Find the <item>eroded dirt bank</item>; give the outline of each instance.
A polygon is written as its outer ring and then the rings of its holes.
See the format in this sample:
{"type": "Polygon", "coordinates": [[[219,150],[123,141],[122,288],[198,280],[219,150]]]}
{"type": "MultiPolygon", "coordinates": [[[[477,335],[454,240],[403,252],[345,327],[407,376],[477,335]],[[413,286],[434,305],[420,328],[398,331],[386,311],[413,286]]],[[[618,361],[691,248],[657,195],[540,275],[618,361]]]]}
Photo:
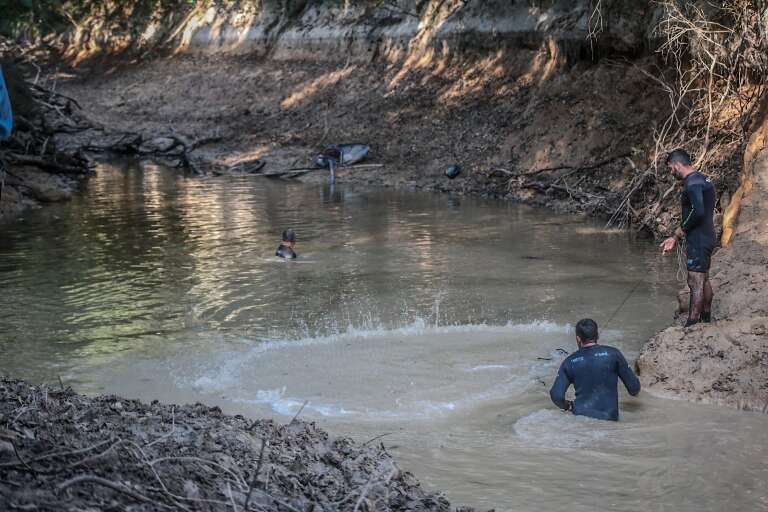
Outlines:
{"type": "MultiPolygon", "coordinates": [[[[574,2],[470,2],[463,0],[373,2],[267,1],[259,3],[203,1],[188,3],[163,0],[151,9],[140,2],[112,9],[91,6],[64,35],[55,39],[65,61],[75,65],[78,77],[62,85],[69,94],[85,99],[89,116],[118,133],[109,141],[97,140],[89,146],[117,145],[121,151],[167,146],[178,133],[195,148],[181,163],[202,172],[230,169],[269,172],[307,166],[323,144],[363,141],[372,145],[372,162],[384,166],[340,175],[347,182],[498,196],[600,216],[614,224],[656,234],[668,231],[677,214],[668,191],[672,179],[658,168],[659,146],[654,139],[667,120],[670,98],[658,76],[660,62],[651,50],[660,37],[656,27],[662,11],[654,2],[618,0],[598,4],[585,0],[574,2]],[[461,176],[452,182],[442,175],[452,163],[463,167],[461,176]],[[142,142],[126,145],[121,133],[131,140],[139,133],[142,142]]],[[[729,166],[734,147],[711,159],[717,185],[727,190],[735,185],[729,166]]],[[[322,179],[320,172],[302,179],[322,179]]]]}
{"type": "Polygon", "coordinates": [[[88,510],[190,510],[283,511],[392,510],[449,511],[450,505],[442,496],[425,491],[410,473],[401,471],[379,441],[357,444],[347,438],[332,438],[313,424],[297,420],[283,426],[267,420],[252,421],[242,417],[223,415],[219,409],[198,404],[181,406],[139,402],[114,396],[86,397],[65,389],[33,386],[22,381],[0,379],[0,502],[5,510],[77,511],[88,510]]]}
{"type": "MultiPolygon", "coordinates": [[[[310,165],[314,156],[325,143],[364,142],[372,146],[370,162],[383,167],[341,171],[338,182],[428,189],[455,193],[498,196],[608,217],[618,211],[618,222],[626,222],[628,209],[619,207],[627,191],[639,176],[649,138],[664,100],[641,70],[648,62],[592,65],[586,62],[564,70],[546,48],[485,55],[480,59],[464,59],[362,63],[258,60],[240,56],[184,56],[147,62],[140,65],[68,82],[63,87],[67,94],[82,100],[87,114],[100,124],[122,131],[143,133],[148,138],[177,131],[192,139],[215,139],[192,153],[200,170],[248,167],[259,159],[265,173],[310,165]],[[450,164],[461,164],[462,174],[452,181],[443,175],[450,164]]],[[[664,227],[670,216],[644,219],[653,233],[664,227]]],[[[301,179],[325,180],[325,173],[317,170],[301,179]]],[[[667,182],[666,176],[660,176],[659,188],[667,182]]]]}

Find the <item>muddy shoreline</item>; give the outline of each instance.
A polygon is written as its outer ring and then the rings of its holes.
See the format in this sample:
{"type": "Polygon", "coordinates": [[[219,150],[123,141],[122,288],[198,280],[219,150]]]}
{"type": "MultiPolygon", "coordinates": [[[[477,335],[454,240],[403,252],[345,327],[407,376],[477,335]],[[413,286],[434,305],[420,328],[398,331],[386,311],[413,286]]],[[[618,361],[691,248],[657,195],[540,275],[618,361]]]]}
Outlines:
{"type": "MultiPolygon", "coordinates": [[[[422,64],[405,61],[364,63],[259,60],[237,55],[182,55],[109,70],[83,69],[61,85],[68,95],[83,100],[84,113],[98,125],[109,126],[114,133],[140,134],[144,140],[162,139],[175,132],[190,140],[214,140],[197,146],[190,155],[194,168],[202,174],[240,173],[255,169],[264,174],[311,166],[315,155],[328,143],[364,142],[372,147],[368,163],[382,166],[338,171],[339,183],[416,189],[508,199],[612,220],[612,225],[653,234],[666,230],[676,214],[666,202],[651,218],[625,208],[625,194],[635,185],[655,118],[665,98],[649,88],[641,67],[653,65],[652,61],[606,66],[581,63],[569,69],[559,68],[547,50],[520,49],[513,54],[503,54],[483,60],[463,59],[422,64]],[[463,171],[453,181],[444,175],[450,165],[459,165],[463,171]],[[606,81],[618,86],[608,91],[601,89],[606,81]]],[[[326,175],[318,170],[298,179],[323,182],[326,175]]],[[[104,146],[102,133],[81,144],[104,146]]],[[[658,187],[668,186],[669,177],[661,176],[658,187]]]]}
{"type": "Polygon", "coordinates": [[[336,511],[395,510],[448,511],[452,508],[443,496],[425,491],[412,474],[401,470],[378,439],[358,444],[346,438],[333,438],[313,424],[296,419],[286,424],[222,414],[221,409],[200,404],[188,405],[148,404],[115,396],[88,397],[74,393],[70,388],[32,385],[18,380],[0,379],[0,502],[9,510],[61,511],[66,510],[229,510],[336,511]]]}

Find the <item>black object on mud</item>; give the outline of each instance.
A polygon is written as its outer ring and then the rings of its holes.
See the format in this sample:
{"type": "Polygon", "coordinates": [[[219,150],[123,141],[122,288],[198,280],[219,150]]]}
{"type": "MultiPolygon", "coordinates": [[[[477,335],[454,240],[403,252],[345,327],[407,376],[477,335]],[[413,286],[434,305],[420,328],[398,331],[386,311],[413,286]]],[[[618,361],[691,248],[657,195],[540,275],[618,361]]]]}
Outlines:
{"type": "Polygon", "coordinates": [[[455,165],[450,165],[446,170],[444,175],[450,179],[453,179],[457,177],[461,172],[461,167],[458,165],[453,164],[455,165]]]}
{"type": "Polygon", "coordinates": [[[358,143],[352,143],[348,144],[340,144],[327,146],[319,153],[315,159],[315,166],[322,168],[330,168],[331,164],[336,167],[352,165],[363,160],[368,156],[370,149],[369,145],[358,143]]]}

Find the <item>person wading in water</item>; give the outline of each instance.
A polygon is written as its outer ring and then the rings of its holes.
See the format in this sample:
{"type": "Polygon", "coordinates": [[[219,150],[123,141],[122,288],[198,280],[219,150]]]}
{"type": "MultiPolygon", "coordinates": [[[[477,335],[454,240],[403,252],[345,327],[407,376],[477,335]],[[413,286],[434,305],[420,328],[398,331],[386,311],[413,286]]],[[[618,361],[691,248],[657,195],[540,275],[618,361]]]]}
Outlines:
{"type": "Polygon", "coordinates": [[[690,292],[689,314],[685,328],[700,322],[710,322],[713,292],[709,277],[711,257],[716,244],[716,237],[714,223],[715,190],[711,180],[691,166],[690,154],[681,149],[676,149],[667,156],[666,163],[674,176],[683,182],[683,189],[681,194],[682,220],[680,227],[676,230],[674,235],[664,240],[659,246],[664,254],[672,251],[679,240],[685,237],[687,244],[686,255],[688,283],[690,292]]]}
{"type": "Polygon", "coordinates": [[[598,419],[617,421],[619,417],[618,393],[617,386],[620,378],[630,395],[635,396],[640,392],[641,386],[639,380],[630,368],[621,352],[616,348],[598,344],[598,325],[593,319],[582,319],[576,325],[575,331],[578,350],[566,358],[561,365],[554,383],[550,391],[550,397],[554,404],[566,411],[598,419]],[[567,390],[572,383],[576,394],[574,402],[565,399],[567,390]]]}
{"type": "Polygon", "coordinates": [[[294,250],[296,243],[296,232],[292,229],[288,229],[282,232],[282,241],[276,252],[276,256],[287,259],[293,259],[297,258],[297,254],[294,250]]]}

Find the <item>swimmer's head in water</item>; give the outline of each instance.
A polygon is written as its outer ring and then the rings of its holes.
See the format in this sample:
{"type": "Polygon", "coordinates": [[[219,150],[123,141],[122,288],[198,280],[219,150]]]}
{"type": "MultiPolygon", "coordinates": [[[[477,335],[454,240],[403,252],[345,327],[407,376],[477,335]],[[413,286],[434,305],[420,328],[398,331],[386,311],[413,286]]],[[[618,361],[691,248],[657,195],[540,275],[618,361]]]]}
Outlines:
{"type": "Polygon", "coordinates": [[[296,232],[292,229],[287,229],[283,231],[282,236],[282,241],[285,242],[295,242],[296,240],[296,232]]]}
{"type": "Polygon", "coordinates": [[[575,331],[579,344],[583,344],[596,343],[599,337],[597,323],[591,319],[587,318],[581,320],[576,324],[575,331]]]}

